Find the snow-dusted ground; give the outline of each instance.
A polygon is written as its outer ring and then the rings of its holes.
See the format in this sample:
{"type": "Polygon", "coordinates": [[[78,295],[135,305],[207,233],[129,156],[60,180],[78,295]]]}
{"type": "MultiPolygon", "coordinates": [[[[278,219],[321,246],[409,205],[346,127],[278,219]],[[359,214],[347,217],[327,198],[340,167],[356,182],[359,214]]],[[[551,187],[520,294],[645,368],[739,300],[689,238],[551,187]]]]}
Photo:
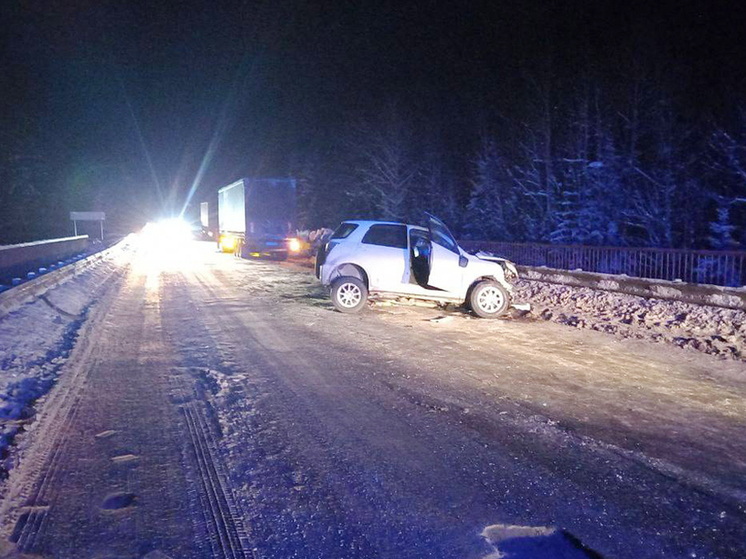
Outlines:
{"type": "Polygon", "coordinates": [[[746,312],[737,310],[665,300],[652,299],[593,289],[526,280],[520,280],[517,285],[516,295],[518,299],[531,302],[533,316],[574,327],[601,331],[623,338],[632,338],[671,343],[677,346],[723,357],[742,360],[746,358],[746,312]]]}
{"type": "MultiPolygon", "coordinates": [[[[8,453],[7,448],[17,433],[34,418],[34,402],[51,389],[76,339],[79,329],[86,319],[89,307],[111,286],[111,282],[122,272],[122,266],[126,261],[125,248],[115,246],[99,263],[28,303],[22,305],[7,316],[0,318],[0,434],[0,479],[4,479],[12,464],[13,456],[8,453]]],[[[5,297],[12,295],[12,291],[5,293],[5,297]]]]}
{"type": "MultiPolygon", "coordinates": [[[[101,280],[78,278],[79,291],[48,293],[60,316],[85,314],[76,335],[34,333],[38,345],[60,341],[53,389],[26,411],[30,420],[15,440],[10,457],[18,463],[4,486],[0,531],[7,552],[56,557],[406,557],[527,558],[589,557],[588,548],[608,558],[704,557],[733,559],[746,556],[746,363],[538,320],[531,315],[494,321],[476,319],[461,311],[381,303],[356,316],[338,314],[309,271],[294,265],[237,260],[196,242],[185,254],[157,253],[145,247],[133,252],[122,278],[99,271],[101,280]],[[74,293],[90,293],[74,304],[74,293]]],[[[33,327],[35,302],[1,321],[5,340],[18,343],[33,327]]]]}

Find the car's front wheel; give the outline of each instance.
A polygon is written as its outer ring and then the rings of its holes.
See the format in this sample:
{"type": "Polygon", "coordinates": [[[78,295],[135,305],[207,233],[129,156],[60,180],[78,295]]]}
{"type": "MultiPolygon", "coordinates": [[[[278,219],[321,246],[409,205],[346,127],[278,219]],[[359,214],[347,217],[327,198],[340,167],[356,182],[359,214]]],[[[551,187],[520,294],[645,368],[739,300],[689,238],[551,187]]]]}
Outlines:
{"type": "Polygon", "coordinates": [[[487,280],[479,283],[472,289],[469,298],[469,304],[474,313],[483,318],[496,318],[502,315],[508,310],[510,302],[510,296],[506,289],[496,282],[487,280]]]}
{"type": "Polygon", "coordinates": [[[352,313],[360,311],[365,305],[368,295],[368,291],[365,285],[360,279],[350,276],[343,276],[332,281],[331,297],[333,304],[338,311],[345,313],[352,313]]]}

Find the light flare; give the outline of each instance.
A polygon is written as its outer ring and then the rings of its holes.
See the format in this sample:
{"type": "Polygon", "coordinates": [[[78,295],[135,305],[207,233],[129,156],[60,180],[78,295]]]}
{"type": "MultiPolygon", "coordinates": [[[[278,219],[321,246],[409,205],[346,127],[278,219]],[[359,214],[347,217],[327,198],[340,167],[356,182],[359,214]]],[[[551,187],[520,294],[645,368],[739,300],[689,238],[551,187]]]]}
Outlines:
{"type": "Polygon", "coordinates": [[[147,276],[146,286],[149,290],[156,289],[160,281],[159,277],[162,273],[179,272],[185,272],[198,266],[198,261],[195,257],[194,253],[197,243],[193,242],[191,229],[189,224],[177,218],[147,223],[140,233],[138,241],[139,246],[138,257],[135,264],[138,272],[147,276]]]}
{"type": "Polygon", "coordinates": [[[220,248],[223,252],[232,252],[235,250],[237,243],[237,239],[234,235],[225,234],[221,235],[219,244],[220,248]]]}
{"type": "Polygon", "coordinates": [[[299,239],[295,238],[291,238],[288,242],[288,248],[290,252],[297,253],[301,251],[302,247],[302,245],[299,239]]]}

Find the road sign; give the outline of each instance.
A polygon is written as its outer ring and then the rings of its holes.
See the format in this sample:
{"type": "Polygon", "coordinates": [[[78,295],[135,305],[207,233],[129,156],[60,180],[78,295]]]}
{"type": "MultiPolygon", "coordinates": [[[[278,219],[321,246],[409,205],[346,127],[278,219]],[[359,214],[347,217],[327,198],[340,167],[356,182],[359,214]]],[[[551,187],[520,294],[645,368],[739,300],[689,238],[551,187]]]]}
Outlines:
{"type": "Polygon", "coordinates": [[[101,221],[105,220],[105,212],[70,212],[70,219],[73,221],[101,221]]]}
{"type": "Polygon", "coordinates": [[[100,221],[100,228],[101,240],[103,241],[104,234],[103,229],[103,222],[105,219],[105,212],[70,212],[70,218],[74,224],[74,233],[77,237],[77,221],[100,221]]]}

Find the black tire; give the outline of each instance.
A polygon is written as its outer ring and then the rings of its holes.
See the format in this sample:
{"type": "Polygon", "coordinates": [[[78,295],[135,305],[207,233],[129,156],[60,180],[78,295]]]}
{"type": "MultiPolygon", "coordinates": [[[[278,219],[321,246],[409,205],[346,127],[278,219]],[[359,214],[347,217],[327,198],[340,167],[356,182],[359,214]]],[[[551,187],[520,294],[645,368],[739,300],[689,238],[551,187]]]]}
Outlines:
{"type": "Polygon", "coordinates": [[[497,282],[489,280],[485,280],[480,282],[474,286],[469,295],[468,302],[473,312],[478,316],[482,318],[496,318],[503,315],[508,311],[510,304],[510,296],[507,290],[497,282]]]}
{"type": "Polygon", "coordinates": [[[320,273],[321,265],[323,265],[325,258],[326,244],[321,244],[317,251],[314,265],[315,269],[315,274],[317,278],[320,278],[320,273]]]}
{"type": "Polygon", "coordinates": [[[354,313],[358,312],[364,308],[367,301],[368,291],[364,283],[358,278],[351,276],[343,276],[334,280],[331,285],[331,298],[335,307],[339,312],[346,313],[354,313]]]}

